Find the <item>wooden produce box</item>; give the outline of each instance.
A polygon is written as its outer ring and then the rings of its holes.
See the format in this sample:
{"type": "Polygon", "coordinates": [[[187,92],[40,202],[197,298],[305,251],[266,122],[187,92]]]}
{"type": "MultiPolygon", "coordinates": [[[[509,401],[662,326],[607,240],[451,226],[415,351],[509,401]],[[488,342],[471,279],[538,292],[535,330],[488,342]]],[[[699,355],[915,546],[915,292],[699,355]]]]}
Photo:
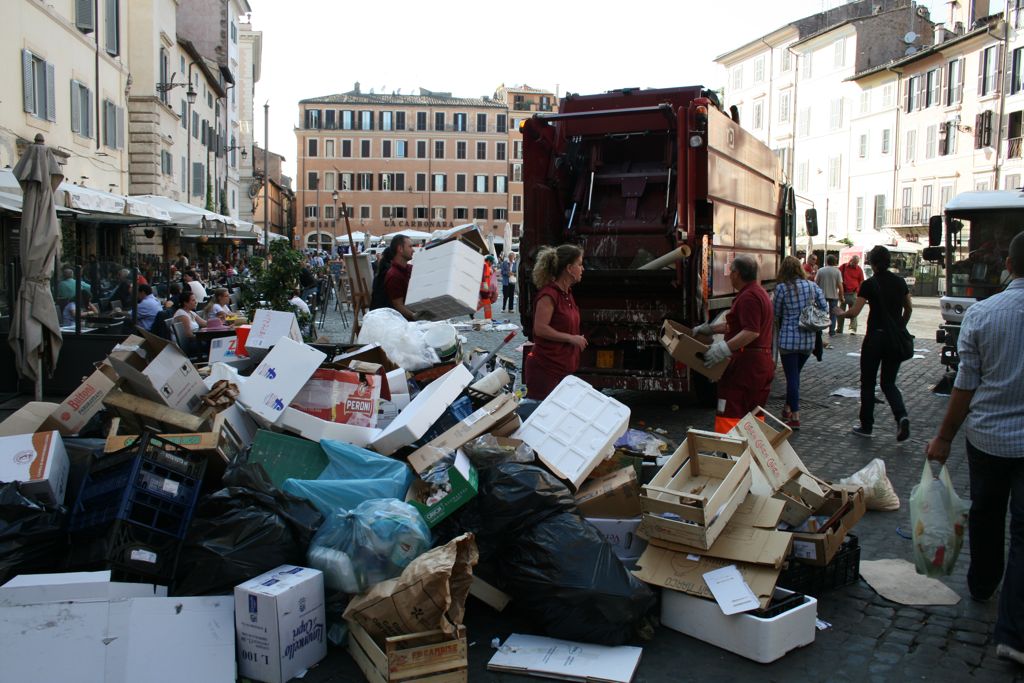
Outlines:
{"type": "Polygon", "coordinates": [[[455,683],[468,681],[468,657],[465,627],[460,625],[455,636],[450,636],[439,630],[429,631],[387,638],[383,650],[357,622],[349,620],[348,651],[370,683],[396,683],[410,681],[417,683],[455,683]]]}
{"type": "Polygon", "coordinates": [[[729,364],[730,359],[726,358],[710,367],[704,365],[703,354],[711,347],[694,337],[691,329],[672,320],[665,320],[662,327],[660,340],[662,345],[673,358],[685,364],[691,369],[705,376],[714,382],[721,378],[729,364]]]}
{"type": "Polygon", "coordinates": [[[705,549],[710,548],[751,489],[751,459],[746,440],[699,430],[689,430],[686,438],[649,484],[643,486],[640,501],[645,520],[644,530],[653,537],[705,549]],[[722,452],[731,457],[724,458],[707,453],[722,452]],[[665,513],[680,518],[665,517],[665,513]]]}

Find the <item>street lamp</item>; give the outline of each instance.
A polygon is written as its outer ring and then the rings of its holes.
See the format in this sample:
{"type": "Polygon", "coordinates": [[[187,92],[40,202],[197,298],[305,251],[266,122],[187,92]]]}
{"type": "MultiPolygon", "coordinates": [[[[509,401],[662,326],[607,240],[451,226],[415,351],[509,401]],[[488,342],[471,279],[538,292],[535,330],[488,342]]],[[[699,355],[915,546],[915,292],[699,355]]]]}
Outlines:
{"type": "Polygon", "coordinates": [[[337,237],[338,211],[337,206],[339,197],[339,193],[336,189],[332,194],[333,206],[334,207],[333,211],[332,238],[332,248],[331,250],[332,258],[335,253],[337,248],[337,237]]]}

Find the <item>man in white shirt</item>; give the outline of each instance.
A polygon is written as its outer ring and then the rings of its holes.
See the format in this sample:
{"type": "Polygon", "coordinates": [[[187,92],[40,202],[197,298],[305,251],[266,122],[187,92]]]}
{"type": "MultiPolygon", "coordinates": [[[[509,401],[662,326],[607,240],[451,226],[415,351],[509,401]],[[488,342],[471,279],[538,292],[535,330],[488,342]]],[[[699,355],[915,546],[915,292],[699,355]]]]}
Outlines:
{"type": "Polygon", "coordinates": [[[195,295],[197,303],[201,303],[206,301],[208,297],[208,294],[206,289],[201,281],[199,281],[198,277],[194,270],[188,270],[183,275],[183,281],[188,284],[192,291],[195,295]]]}
{"type": "Polygon", "coordinates": [[[300,311],[306,314],[310,314],[310,309],[307,303],[301,298],[299,290],[294,290],[292,298],[289,300],[289,304],[295,307],[300,311]]]}

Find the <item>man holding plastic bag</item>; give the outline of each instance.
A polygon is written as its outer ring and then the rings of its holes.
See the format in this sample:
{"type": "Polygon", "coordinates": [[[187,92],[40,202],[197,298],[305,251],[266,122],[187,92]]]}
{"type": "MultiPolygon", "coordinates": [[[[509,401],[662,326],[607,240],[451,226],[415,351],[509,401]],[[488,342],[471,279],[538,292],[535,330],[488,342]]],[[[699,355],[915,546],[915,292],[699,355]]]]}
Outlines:
{"type": "Polygon", "coordinates": [[[1005,266],[1014,276],[1003,292],[970,306],[964,317],[958,343],[960,365],[946,413],[936,436],[926,445],[927,458],[944,464],[949,455],[950,445],[962,423],[965,427],[972,504],[969,519],[971,559],[967,581],[973,599],[986,601],[1003,581],[994,636],[998,656],[1024,665],[1024,356],[1019,348],[1024,338],[1024,232],[1014,237],[1005,266]],[[1011,515],[1009,556],[1004,569],[1005,518],[1008,503],[1011,515]]]}

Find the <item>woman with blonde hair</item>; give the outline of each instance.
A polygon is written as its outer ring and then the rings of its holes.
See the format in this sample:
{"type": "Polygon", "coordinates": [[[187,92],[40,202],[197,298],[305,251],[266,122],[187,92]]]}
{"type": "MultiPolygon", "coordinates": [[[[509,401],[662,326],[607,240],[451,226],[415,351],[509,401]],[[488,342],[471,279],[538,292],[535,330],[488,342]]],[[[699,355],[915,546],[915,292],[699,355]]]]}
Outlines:
{"type": "Polygon", "coordinates": [[[227,288],[218,288],[214,290],[209,302],[203,310],[203,317],[208,320],[214,317],[224,320],[228,314],[232,312],[230,308],[230,294],[227,288]]]}
{"type": "Polygon", "coordinates": [[[800,429],[800,373],[814,348],[816,332],[800,327],[801,312],[809,305],[815,305],[823,311],[828,311],[827,303],[821,289],[813,282],[808,280],[803,266],[795,256],[787,256],[783,260],[776,278],[777,282],[773,297],[774,316],[778,326],[778,345],[786,380],[786,402],[781,416],[791,429],[800,429]]]}
{"type": "Polygon", "coordinates": [[[580,333],[580,315],[571,291],[572,287],[581,281],[584,269],[582,248],[574,245],[564,244],[558,247],[544,247],[538,252],[532,274],[533,283],[538,290],[534,297],[533,348],[525,360],[525,375],[527,379],[527,398],[542,400],[566,377],[578,369],[581,351],[587,347],[587,340],[580,333]]]}

